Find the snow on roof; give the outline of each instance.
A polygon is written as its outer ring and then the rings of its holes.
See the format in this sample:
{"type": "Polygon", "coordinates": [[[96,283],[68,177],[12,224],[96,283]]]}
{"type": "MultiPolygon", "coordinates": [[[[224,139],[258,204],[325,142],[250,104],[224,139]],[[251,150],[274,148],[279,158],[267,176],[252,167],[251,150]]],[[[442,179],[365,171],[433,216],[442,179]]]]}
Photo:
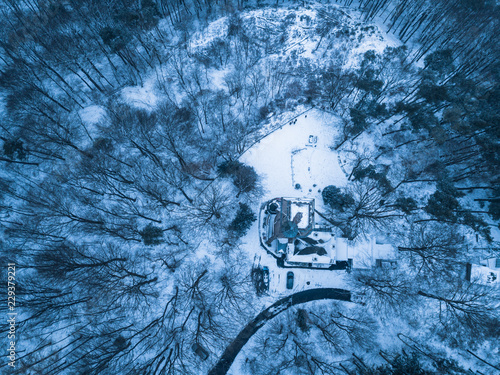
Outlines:
{"type": "Polygon", "coordinates": [[[373,255],[374,259],[394,259],[395,254],[394,251],[394,247],[390,244],[381,244],[373,243],[373,255]]]}
{"type": "Polygon", "coordinates": [[[374,236],[365,240],[351,241],[346,241],[347,245],[347,256],[349,259],[353,259],[353,268],[370,268],[376,265],[376,259],[387,260],[394,260],[396,255],[394,247],[390,244],[380,243],[374,236]]]}
{"type": "Polygon", "coordinates": [[[299,229],[304,229],[308,227],[309,223],[309,217],[310,205],[308,202],[307,204],[299,202],[292,201],[290,207],[290,220],[294,220],[297,214],[302,214],[300,218],[300,221],[296,222],[299,229]]]}
{"type": "Polygon", "coordinates": [[[297,255],[289,257],[287,257],[287,262],[298,263],[305,263],[326,264],[333,264],[332,258],[328,256],[322,256],[315,254],[310,254],[308,255],[297,255]]]}
{"type": "Polygon", "coordinates": [[[496,270],[485,266],[472,265],[471,274],[471,281],[474,282],[487,285],[500,285],[500,270],[496,270]]]}
{"type": "Polygon", "coordinates": [[[286,261],[290,263],[310,263],[328,265],[334,264],[335,259],[335,255],[333,251],[333,241],[331,241],[331,237],[326,241],[318,242],[317,238],[313,238],[309,237],[296,239],[294,243],[288,244],[286,261]]]}
{"type": "Polygon", "coordinates": [[[480,264],[484,266],[488,267],[492,269],[499,269],[500,271],[500,258],[487,258],[489,259],[484,259],[480,261],[480,264]]]}
{"type": "Polygon", "coordinates": [[[347,239],[339,237],[337,237],[335,243],[336,255],[335,257],[337,261],[347,261],[348,257],[348,254],[347,239]]]}

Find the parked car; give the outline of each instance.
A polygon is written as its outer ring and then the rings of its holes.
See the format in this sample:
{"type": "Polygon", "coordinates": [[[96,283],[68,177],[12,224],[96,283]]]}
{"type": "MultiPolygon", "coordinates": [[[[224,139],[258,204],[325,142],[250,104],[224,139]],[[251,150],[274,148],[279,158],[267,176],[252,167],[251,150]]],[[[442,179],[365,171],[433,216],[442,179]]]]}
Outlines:
{"type": "Polygon", "coordinates": [[[262,269],[262,273],[263,281],[266,290],[269,290],[269,268],[266,266],[265,265],[262,269]]]}
{"type": "Polygon", "coordinates": [[[286,285],[287,289],[293,289],[294,280],[294,276],[293,272],[289,271],[287,274],[287,283],[286,285]]]}

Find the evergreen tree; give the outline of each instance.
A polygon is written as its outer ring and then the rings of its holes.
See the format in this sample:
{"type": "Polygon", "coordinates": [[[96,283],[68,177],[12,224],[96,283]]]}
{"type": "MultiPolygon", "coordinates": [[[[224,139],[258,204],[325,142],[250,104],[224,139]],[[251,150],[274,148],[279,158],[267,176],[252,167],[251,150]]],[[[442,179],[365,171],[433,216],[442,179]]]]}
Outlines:
{"type": "Polygon", "coordinates": [[[495,199],[497,200],[492,200],[489,204],[488,211],[491,217],[495,220],[500,220],[500,199],[495,199]]]}
{"type": "Polygon", "coordinates": [[[396,207],[402,211],[406,214],[410,214],[413,209],[414,211],[417,207],[417,202],[412,198],[405,197],[401,197],[396,199],[395,203],[396,207]]]}
{"type": "Polygon", "coordinates": [[[233,176],[233,183],[238,190],[237,198],[241,193],[247,193],[255,189],[257,184],[258,176],[253,167],[245,165],[242,165],[236,170],[233,176]]]}
{"type": "Polygon", "coordinates": [[[256,187],[258,176],[253,167],[244,164],[238,161],[228,160],[230,161],[225,161],[218,166],[217,171],[222,177],[231,177],[235,186],[238,190],[237,197],[242,193],[247,193],[251,191],[256,187]]]}
{"type": "Polygon", "coordinates": [[[445,180],[440,180],[437,184],[437,189],[430,197],[425,208],[424,208],[426,212],[434,216],[439,220],[448,221],[446,220],[456,221],[455,211],[461,206],[457,199],[458,197],[462,197],[464,194],[460,192],[451,184],[445,180]]]}
{"type": "Polygon", "coordinates": [[[139,232],[142,238],[145,245],[157,245],[162,243],[163,241],[163,230],[159,227],[154,226],[150,222],[143,230],[139,232]]]}
{"type": "Polygon", "coordinates": [[[236,160],[227,160],[218,165],[217,170],[218,174],[219,174],[223,177],[228,177],[234,175],[237,170],[238,169],[243,165],[242,163],[236,160]]]}
{"type": "Polygon", "coordinates": [[[229,226],[229,230],[233,232],[239,237],[244,236],[255,220],[256,222],[256,216],[249,206],[245,203],[239,203],[239,208],[237,212],[235,217],[229,226]]]}
{"type": "Polygon", "coordinates": [[[15,159],[24,160],[26,157],[26,152],[23,146],[23,142],[20,140],[5,140],[3,146],[4,155],[11,159],[15,159]]]}
{"type": "Polygon", "coordinates": [[[342,212],[346,209],[354,204],[354,200],[351,195],[347,193],[343,193],[338,187],[331,185],[324,188],[322,192],[322,195],[324,203],[329,206],[333,209],[336,209],[342,212]]]}
{"type": "Polygon", "coordinates": [[[400,355],[398,355],[393,358],[384,358],[389,362],[385,365],[374,367],[360,366],[358,371],[355,373],[358,375],[436,375],[439,373],[437,372],[425,369],[417,355],[414,353],[410,355],[404,352],[400,355]]]}

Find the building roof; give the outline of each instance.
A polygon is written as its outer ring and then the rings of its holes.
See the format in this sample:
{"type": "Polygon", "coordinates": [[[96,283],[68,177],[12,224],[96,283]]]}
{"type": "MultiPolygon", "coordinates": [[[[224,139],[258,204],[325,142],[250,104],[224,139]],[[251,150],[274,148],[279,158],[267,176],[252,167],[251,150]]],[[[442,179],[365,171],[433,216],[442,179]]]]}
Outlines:
{"type": "Polygon", "coordinates": [[[290,206],[290,219],[297,224],[298,228],[303,229],[308,228],[310,219],[310,203],[298,202],[292,202],[290,206]]]}

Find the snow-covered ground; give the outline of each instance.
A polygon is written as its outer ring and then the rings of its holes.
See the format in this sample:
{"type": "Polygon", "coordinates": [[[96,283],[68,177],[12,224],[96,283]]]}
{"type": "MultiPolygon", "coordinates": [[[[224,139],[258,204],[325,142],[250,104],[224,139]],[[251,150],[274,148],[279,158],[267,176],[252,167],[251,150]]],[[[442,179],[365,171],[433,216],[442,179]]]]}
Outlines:
{"type": "Polygon", "coordinates": [[[223,17],[212,22],[201,32],[196,32],[192,37],[190,41],[189,46],[190,50],[207,46],[209,45],[218,39],[227,35],[228,27],[228,17],[223,17]]]}
{"type": "Polygon", "coordinates": [[[124,101],[138,108],[141,108],[146,110],[150,110],[156,106],[158,102],[158,94],[154,86],[156,81],[153,79],[149,79],[141,86],[129,86],[122,89],[121,94],[124,101]]]}
{"type": "Polygon", "coordinates": [[[286,124],[281,128],[262,140],[243,155],[240,159],[243,163],[253,166],[260,176],[264,189],[262,202],[276,197],[306,197],[321,200],[321,190],[328,185],[344,186],[347,182],[347,178],[341,169],[338,160],[338,154],[330,148],[338,135],[339,121],[337,117],[324,113],[318,110],[313,110],[299,117],[295,123],[286,124]],[[317,137],[316,143],[309,142],[310,136],[317,137]],[[300,184],[300,188],[296,189],[296,184],[300,184]]]}
{"type": "Polygon", "coordinates": [[[307,268],[281,268],[277,266],[276,259],[265,251],[262,247],[253,245],[254,243],[245,244],[248,253],[256,256],[256,263],[260,263],[261,266],[267,266],[270,271],[270,275],[268,297],[263,297],[263,308],[273,303],[278,299],[289,294],[309,289],[320,288],[340,288],[349,289],[346,270],[305,269],[307,268]],[[294,280],[292,289],[287,289],[287,272],[293,272],[294,280]]]}
{"type": "Polygon", "coordinates": [[[84,126],[91,137],[94,138],[98,136],[98,129],[96,129],[96,126],[102,123],[105,118],[107,113],[105,108],[101,106],[97,105],[91,105],[84,108],[79,111],[79,115],[84,126]]]}
{"type": "Polygon", "coordinates": [[[269,290],[270,294],[276,299],[276,297],[309,289],[318,288],[349,288],[345,278],[346,273],[345,270],[328,270],[314,269],[292,268],[280,268],[274,267],[274,269],[270,269],[270,286],[269,290]],[[294,278],[293,288],[290,290],[286,288],[286,280],[288,272],[293,272],[294,278]]]}

